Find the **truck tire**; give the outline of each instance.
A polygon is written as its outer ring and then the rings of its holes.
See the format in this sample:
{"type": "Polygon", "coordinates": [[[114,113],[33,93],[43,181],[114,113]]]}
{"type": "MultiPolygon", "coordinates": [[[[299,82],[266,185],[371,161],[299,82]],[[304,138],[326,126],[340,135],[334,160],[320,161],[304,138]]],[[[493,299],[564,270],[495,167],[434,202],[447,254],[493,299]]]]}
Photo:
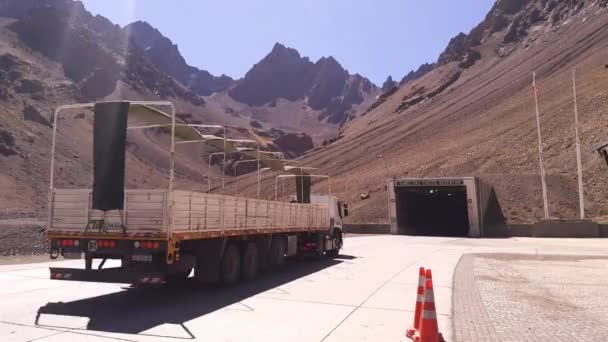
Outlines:
{"type": "Polygon", "coordinates": [[[258,261],[258,272],[261,273],[267,271],[269,268],[269,254],[270,244],[272,240],[269,236],[268,238],[258,239],[256,241],[258,261]]]}
{"type": "Polygon", "coordinates": [[[241,264],[242,276],[243,280],[249,280],[253,279],[257,276],[259,268],[259,255],[257,246],[255,242],[250,242],[245,244],[243,248],[241,264]]]}
{"type": "Polygon", "coordinates": [[[318,233],[317,235],[316,244],[317,246],[314,257],[320,259],[324,256],[325,248],[325,235],[322,233],[318,233]]]}
{"type": "Polygon", "coordinates": [[[232,243],[227,246],[222,259],[221,264],[221,279],[223,284],[228,286],[236,284],[239,280],[241,271],[241,261],[239,248],[234,244],[232,243]]]}
{"type": "Polygon", "coordinates": [[[196,247],[196,260],[194,268],[194,277],[199,284],[206,286],[218,286],[221,282],[221,251],[223,242],[217,238],[213,240],[205,240],[198,243],[196,247]]]}
{"type": "Polygon", "coordinates": [[[334,258],[332,257],[337,257],[342,246],[342,235],[340,231],[336,230],[333,235],[333,241],[334,249],[327,251],[326,254],[329,257],[334,258]]]}
{"type": "Polygon", "coordinates": [[[283,265],[285,258],[286,244],[284,238],[279,236],[275,236],[277,237],[273,237],[268,255],[268,264],[271,269],[277,268],[283,265]]]}

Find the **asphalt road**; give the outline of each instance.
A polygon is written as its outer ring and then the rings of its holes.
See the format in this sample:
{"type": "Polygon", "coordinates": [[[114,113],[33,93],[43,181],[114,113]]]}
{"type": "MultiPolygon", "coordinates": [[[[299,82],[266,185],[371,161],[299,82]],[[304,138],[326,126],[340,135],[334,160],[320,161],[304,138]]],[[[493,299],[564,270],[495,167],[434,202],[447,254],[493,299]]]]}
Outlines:
{"type": "MultiPolygon", "coordinates": [[[[48,279],[48,263],[0,265],[0,341],[178,341],[183,340],[224,341],[405,341],[404,332],[412,321],[419,265],[432,268],[434,277],[436,302],[440,329],[448,341],[452,340],[452,294],[453,274],[461,255],[472,253],[510,253],[570,255],[608,255],[604,240],[586,240],[510,239],[496,240],[387,236],[349,237],[341,257],[335,260],[292,262],[282,271],[263,276],[252,282],[228,289],[200,289],[191,284],[181,288],[142,289],[128,290],[120,285],[53,281],[48,279]]],[[[83,264],[79,260],[52,263],[68,267],[83,264]]]]}

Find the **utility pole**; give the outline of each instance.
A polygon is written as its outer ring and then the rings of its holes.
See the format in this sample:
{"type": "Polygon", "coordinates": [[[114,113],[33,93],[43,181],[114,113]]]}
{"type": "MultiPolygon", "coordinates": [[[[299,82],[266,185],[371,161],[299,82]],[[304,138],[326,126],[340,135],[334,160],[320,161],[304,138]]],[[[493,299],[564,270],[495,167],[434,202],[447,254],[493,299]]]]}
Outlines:
{"type": "Polygon", "coordinates": [[[390,215],[390,208],[391,204],[390,199],[390,192],[388,186],[389,172],[389,168],[388,163],[385,157],[381,153],[378,157],[384,160],[386,171],[386,176],[385,183],[387,195],[387,221],[389,225],[390,223],[391,218],[390,215]]]}
{"type": "Polygon", "coordinates": [[[575,124],[576,146],[577,164],[578,182],[579,200],[580,216],[581,220],[585,220],[585,214],[584,193],[582,173],[581,149],[580,144],[579,125],[578,114],[577,95],[576,88],[576,69],[574,69],[572,73],[573,87],[573,92],[575,124]]]}
{"type": "Polygon", "coordinates": [[[257,147],[257,198],[259,201],[260,197],[260,185],[261,181],[260,174],[260,144],[258,140],[257,147]]]}
{"type": "Polygon", "coordinates": [[[547,195],[547,189],[543,159],[543,147],[541,130],[540,119],[540,114],[538,98],[538,93],[536,83],[536,74],[537,73],[533,72],[533,88],[535,101],[536,111],[536,118],[538,137],[538,143],[539,159],[541,178],[543,199],[544,217],[545,221],[549,219],[549,213],[547,195]]]}
{"type": "Polygon", "coordinates": [[[225,181],[226,163],[226,151],[227,143],[226,145],[227,139],[227,137],[226,132],[227,134],[226,128],[226,124],[224,124],[223,132],[224,136],[223,137],[223,154],[222,175],[222,190],[226,189],[225,188],[225,181]]]}

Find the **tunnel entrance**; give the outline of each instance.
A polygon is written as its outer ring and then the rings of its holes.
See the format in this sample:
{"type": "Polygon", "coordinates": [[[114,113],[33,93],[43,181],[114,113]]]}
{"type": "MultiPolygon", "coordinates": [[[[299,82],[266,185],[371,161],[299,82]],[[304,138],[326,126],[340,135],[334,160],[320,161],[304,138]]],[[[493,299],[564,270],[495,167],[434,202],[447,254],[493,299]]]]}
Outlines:
{"type": "Polygon", "coordinates": [[[474,237],[490,236],[494,237],[507,236],[509,232],[501,207],[493,187],[477,177],[456,177],[452,178],[392,178],[387,181],[391,234],[421,235],[425,236],[474,237]]]}
{"type": "Polygon", "coordinates": [[[468,236],[470,228],[466,186],[409,186],[395,188],[397,222],[399,233],[410,235],[437,236],[464,237],[468,236]]]}

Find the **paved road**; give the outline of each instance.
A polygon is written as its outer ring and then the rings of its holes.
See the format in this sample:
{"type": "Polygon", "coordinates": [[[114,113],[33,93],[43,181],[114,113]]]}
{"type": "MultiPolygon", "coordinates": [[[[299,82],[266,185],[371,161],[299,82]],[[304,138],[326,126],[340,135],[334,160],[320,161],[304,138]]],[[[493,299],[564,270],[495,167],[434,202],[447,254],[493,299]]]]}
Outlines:
{"type": "MultiPolygon", "coordinates": [[[[46,263],[0,266],[0,341],[174,341],[195,339],[205,341],[404,341],[404,330],[412,321],[417,279],[417,268],[422,265],[433,269],[440,330],[452,341],[452,284],[454,271],[462,255],[472,253],[497,253],[608,255],[604,240],[555,240],[527,239],[485,240],[392,236],[347,238],[342,258],[333,261],[292,263],[289,268],[232,289],[198,289],[193,286],[180,289],[125,290],[119,285],[49,281],[46,263]],[[36,324],[36,312],[44,311],[36,324]]],[[[67,261],[58,263],[67,267],[81,262],[67,261]]]]}

